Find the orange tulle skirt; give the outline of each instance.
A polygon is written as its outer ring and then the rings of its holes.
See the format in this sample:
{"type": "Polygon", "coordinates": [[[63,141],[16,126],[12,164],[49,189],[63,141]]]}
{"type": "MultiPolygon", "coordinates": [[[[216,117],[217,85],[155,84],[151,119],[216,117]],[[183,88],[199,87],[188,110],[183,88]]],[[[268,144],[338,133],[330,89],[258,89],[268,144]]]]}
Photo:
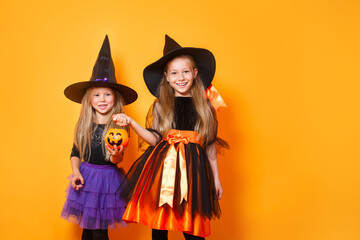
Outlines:
{"type": "Polygon", "coordinates": [[[146,206],[142,207],[135,203],[130,202],[123,216],[123,220],[128,223],[141,223],[153,229],[179,231],[187,233],[193,235],[202,237],[206,237],[210,235],[210,220],[198,214],[193,215],[189,209],[185,209],[184,214],[180,215],[172,208],[168,205],[163,206],[158,208],[155,212],[151,208],[146,206]]]}
{"type": "Polygon", "coordinates": [[[172,130],[167,137],[162,140],[156,147],[151,149],[136,161],[127,176],[129,182],[134,184],[130,191],[123,191],[128,193],[129,202],[123,216],[123,220],[128,223],[141,223],[153,229],[181,231],[195,236],[206,237],[210,235],[210,219],[213,217],[220,217],[221,211],[217,200],[214,196],[215,188],[211,169],[204,149],[196,140],[196,132],[172,130]]]}

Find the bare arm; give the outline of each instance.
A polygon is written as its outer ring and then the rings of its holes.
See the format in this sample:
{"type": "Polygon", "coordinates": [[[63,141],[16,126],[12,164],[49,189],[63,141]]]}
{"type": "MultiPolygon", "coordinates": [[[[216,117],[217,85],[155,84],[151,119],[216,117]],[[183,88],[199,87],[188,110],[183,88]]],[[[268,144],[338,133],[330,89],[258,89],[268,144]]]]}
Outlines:
{"type": "Polygon", "coordinates": [[[218,199],[222,199],[221,198],[223,194],[223,191],[220,180],[219,175],[217,158],[217,154],[216,147],[215,143],[214,143],[206,147],[206,153],[209,160],[210,165],[213,175],[214,179],[214,183],[216,192],[216,195],[218,199]]]}
{"type": "Polygon", "coordinates": [[[84,180],[80,172],[80,168],[81,160],[79,157],[74,156],[70,158],[72,170],[73,170],[73,175],[71,180],[71,184],[74,189],[78,190],[83,187],[84,181],[84,180]],[[80,184],[79,182],[80,180],[80,184]]]}
{"type": "Polygon", "coordinates": [[[159,140],[154,134],[141,126],[135,121],[131,118],[125,114],[121,113],[122,114],[117,114],[113,116],[113,121],[119,126],[124,126],[128,125],[145,141],[150,145],[153,146],[155,146],[159,140]]]}

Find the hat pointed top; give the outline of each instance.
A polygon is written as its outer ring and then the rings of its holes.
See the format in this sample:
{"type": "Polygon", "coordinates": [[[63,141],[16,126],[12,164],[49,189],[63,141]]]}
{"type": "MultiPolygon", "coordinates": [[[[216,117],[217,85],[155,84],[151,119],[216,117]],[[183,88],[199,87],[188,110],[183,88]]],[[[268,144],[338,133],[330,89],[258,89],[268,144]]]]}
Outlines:
{"type": "Polygon", "coordinates": [[[187,47],[183,47],[179,44],[173,39],[166,34],[165,35],[165,45],[163,51],[163,56],[159,59],[146,67],[143,72],[143,76],[146,84],[149,90],[155,97],[159,97],[159,87],[161,82],[163,78],[165,68],[167,63],[171,60],[180,55],[190,55],[194,60],[205,89],[208,88],[212,81],[214,76],[216,67],[216,63],[215,59],[213,55],[209,50],[201,48],[187,47]]]}
{"type": "Polygon", "coordinates": [[[108,37],[108,35],[106,35],[97,59],[95,63],[90,81],[106,81],[116,83],[115,73],[115,69],[113,61],[111,55],[110,45],[108,37]]]}
{"type": "Polygon", "coordinates": [[[173,39],[166,34],[165,37],[165,44],[163,52],[163,55],[165,55],[171,51],[175,49],[181,48],[181,46],[173,39]]]}
{"type": "Polygon", "coordinates": [[[137,93],[131,88],[121,84],[118,84],[115,77],[115,69],[113,61],[111,55],[110,45],[108,35],[106,35],[92,71],[92,75],[89,81],[78,82],[70,85],[64,90],[64,93],[67,98],[77,103],[81,103],[84,95],[88,88],[97,87],[106,87],[118,91],[121,95],[124,101],[123,105],[129,104],[133,102],[137,99],[137,93]]]}
{"type": "Polygon", "coordinates": [[[101,50],[100,49],[99,55],[102,54],[108,54],[106,53],[110,54],[110,58],[111,57],[111,53],[109,40],[108,35],[106,35],[102,45],[101,50]]]}

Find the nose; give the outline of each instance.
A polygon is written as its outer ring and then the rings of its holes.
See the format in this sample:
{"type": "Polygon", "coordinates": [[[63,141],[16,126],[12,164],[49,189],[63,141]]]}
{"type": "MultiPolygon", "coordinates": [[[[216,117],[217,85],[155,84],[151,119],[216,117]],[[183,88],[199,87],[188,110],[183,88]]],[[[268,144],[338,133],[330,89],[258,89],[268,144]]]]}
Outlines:
{"type": "Polygon", "coordinates": [[[184,74],[183,73],[179,73],[179,80],[183,80],[184,78],[184,74]]]}

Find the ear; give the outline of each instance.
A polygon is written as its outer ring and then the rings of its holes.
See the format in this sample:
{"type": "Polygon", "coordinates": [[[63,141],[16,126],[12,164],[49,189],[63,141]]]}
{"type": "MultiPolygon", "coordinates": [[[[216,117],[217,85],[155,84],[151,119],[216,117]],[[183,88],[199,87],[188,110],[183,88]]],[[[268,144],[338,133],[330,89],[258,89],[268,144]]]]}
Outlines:
{"type": "Polygon", "coordinates": [[[194,78],[196,78],[198,73],[198,69],[196,68],[194,68],[194,78]]]}
{"type": "Polygon", "coordinates": [[[164,72],[165,79],[168,83],[169,81],[167,78],[167,74],[168,73],[164,72]]]}

